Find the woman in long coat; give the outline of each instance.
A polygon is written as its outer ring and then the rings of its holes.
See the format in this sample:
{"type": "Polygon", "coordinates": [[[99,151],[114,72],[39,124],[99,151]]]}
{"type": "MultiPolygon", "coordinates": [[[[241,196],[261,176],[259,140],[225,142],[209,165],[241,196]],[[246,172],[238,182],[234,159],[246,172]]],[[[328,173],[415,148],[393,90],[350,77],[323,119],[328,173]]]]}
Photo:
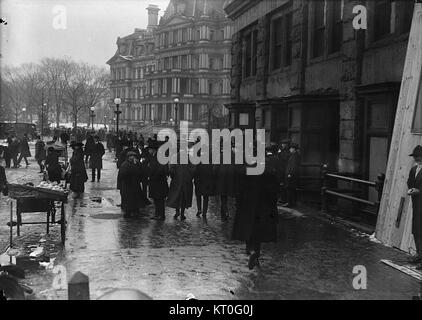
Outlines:
{"type": "Polygon", "coordinates": [[[139,209],[145,207],[147,203],[142,191],[141,184],[142,177],[147,173],[143,172],[142,168],[139,163],[136,153],[132,151],[127,153],[127,160],[123,162],[123,163],[119,169],[117,181],[118,185],[121,195],[121,207],[124,212],[128,216],[139,213],[139,209]]]}
{"type": "Polygon", "coordinates": [[[59,156],[58,152],[53,148],[55,147],[49,147],[47,151],[47,155],[45,163],[48,175],[48,180],[52,182],[55,182],[60,183],[61,179],[62,171],[59,162],[59,156]]]}
{"type": "Polygon", "coordinates": [[[250,254],[248,266],[251,270],[259,263],[259,259],[261,252],[261,243],[266,242],[275,242],[277,239],[277,201],[278,181],[276,169],[277,163],[267,158],[265,172],[261,175],[246,175],[246,167],[244,166],[239,173],[239,181],[236,214],[233,228],[232,239],[246,242],[246,251],[250,254]]]}
{"type": "Polygon", "coordinates": [[[86,172],[86,169],[84,161],[84,153],[82,149],[83,145],[82,143],[72,143],[71,146],[73,150],[73,154],[70,160],[70,190],[75,193],[75,197],[79,197],[85,190],[84,186],[86,181],[88,181],[88,176],[86,172]]]}
{"type": "Polygon", "coordinates": [[[169,166],[169,171],[171,179],[170,188],[167,201],[167,206],[176,209],[176,213],[174,217],[176,219],[180,216],[181,220],[185,220],[185,209],[192,207],[193,189],[193,175],[195,169],[193,165],[189,164],[177,164],[169,166]]]}

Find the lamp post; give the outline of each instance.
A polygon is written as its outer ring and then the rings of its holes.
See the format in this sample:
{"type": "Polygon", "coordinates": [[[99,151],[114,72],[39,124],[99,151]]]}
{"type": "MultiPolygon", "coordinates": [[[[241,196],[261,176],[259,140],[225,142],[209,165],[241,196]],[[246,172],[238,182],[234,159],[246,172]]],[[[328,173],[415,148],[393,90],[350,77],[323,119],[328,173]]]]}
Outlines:
{"type": "Polygon", "coordinates": [[[114,102],[116,106],[116,111],[113,112],[116,114],[116,129],[117,135],[119,132],[119,116],[122,112],[119,109],[121,102],[121,98],[118,98],[118,97],[114,99],[114,102]]]}
{"type": "Polygon", "coordinates": [[[91,112],[90,116],[91,118],[91,127],[93,131],[94,129],[94,120],[95,116],[94,111],[95,111],[95,107],[92,107],[90,108],[91,112]]]}
{"type": "Polygon", "coordinates": [[[47,104],[43,102],[41,106],[41,137],[43,137],[44,129],[44,108],[47,104]]]}
{"type": "Polygon", "coordinates": [[[175,99],[173,100],[175,104],[175,126],[177,130],[178,113],[178,105],[180,101],[179,98],[175,97],[177,98],[173,98],[175,99]]]}

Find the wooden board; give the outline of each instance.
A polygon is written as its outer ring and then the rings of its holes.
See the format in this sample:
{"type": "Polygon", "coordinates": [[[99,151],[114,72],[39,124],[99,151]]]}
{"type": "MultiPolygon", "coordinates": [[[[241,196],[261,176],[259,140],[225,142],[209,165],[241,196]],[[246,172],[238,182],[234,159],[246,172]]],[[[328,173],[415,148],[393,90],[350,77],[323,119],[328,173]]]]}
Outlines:
{"type": "Polygon", "coordinates": [[[381,262],[393,268],[410,276],[420,281],[422,281],[422,271],[416,270],[416,266],[411,265],[407,264],[402,264],[402,265],[395,263],[390,260],[381,260],[381,262]]]}
{"type": "Polygon", "coordinates": [[[411,132],[411,125],[413,121],[417,97],[421,85],[422,55],[422,4],[416,2],[412,23],[402,81],[390,149],[383,192],[378,218],[376,230],[376,238],[386,244],[411,253],[415,250],[411,231],[412,209],[410,198],[407,195],[407,180],[409,172],[413,164],[413,160],[409,155],[415,146],[422,143],[422,136],[411,132]]]}

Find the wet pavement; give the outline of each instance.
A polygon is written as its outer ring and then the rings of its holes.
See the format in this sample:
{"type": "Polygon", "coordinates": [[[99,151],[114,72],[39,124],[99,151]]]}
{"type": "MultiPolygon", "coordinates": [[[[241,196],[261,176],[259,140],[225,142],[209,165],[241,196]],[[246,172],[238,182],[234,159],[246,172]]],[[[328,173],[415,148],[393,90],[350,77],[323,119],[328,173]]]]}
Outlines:
{"type": "MultiPolygon", "coordinates": [[[[206,223],[196,216],[196,207],[190,209],[184,222],[173,220],[174,209],[166,208],[167,219],[163,222],[152,220],[153,206],[146,208],[138,218],[124,218],[118,206],[120,198],[115,188],[117,172],[111,154],[107,153],[102,182],[87,182],[87,191],[83,199],[71,200],[68,209],[68,238],[61,263],[66,267],[68,276],[80,271],[90,277],[91,298],[96,298],[111,288],[136,288],[156,299],[185,299],[190,292],[199,299],[409,299],[419,291],[419,284],[413,279],[380,263],[380,259],[405,260],[407,256],[396,250],[371,242],[368,237],[310,215],[279,215],[279,241],[275,244],[264,244],[260,268],[252,271],[247,268],[247,259],[243,243],[230,241],[231,223],[221,223],[219,216],[219,202],[215,199],[211,202],[209,218],[206,223]],[[355,290],[352,284],[354,276],[353,268],[358,265],[364,265],[368,271],[367,290],[355,290]]],[[[233,203],[230,212],[234,213],[233,203]]]]}
{"type": "MultiPolygon", "coordinates": [[[[189,293],[200,299],[410,299],[419,292],[420,286],[416,280],[381,263],[381,258],[404,262],[408,257],[401,252],[370,241],[369,237],[344,227],[319,218],[311,213],[280,214],[278,223],[279,239],[276,244],[264,244],[260,268],[250,271],[247,267],[248,258],[243,244],[230,240],[232,219],[227,223],[220,221],[218,199],[211,199],[208,222],[196,217],[196,207],[190,209],[184,222],[173,220],[174,209],[166,208],[167,219],[163,222],[152,220],[153,206],[148,207],[136,218],[124,218],[119,206],[120,196],[115,188],[117,172],[112,154],[106,152],[101,182],[87,182],[83,199],[70,199],[66,209],[68,222],[66,246],[54,262],[65,267],[68,279],[78,270],[89,276],[91,299],[95,299],[112,288],[133,288],[141,290],[155,299],[185,299],[189,293]],[[353,267],[363,265],[367,271],[367,290],[357,290],[353,289],[353,267]]],[[[33,279],[35,289],[42,290],[39,299],[67,299],[67,290],[57,290],[51,281],[54,277],[51,271],[43,270],[44,276],[49,273],[51,285],[47,288],[38,279],[33,279]]],[[[231,203],[230,213],[233,218],[234,208],[231,203]]]]}

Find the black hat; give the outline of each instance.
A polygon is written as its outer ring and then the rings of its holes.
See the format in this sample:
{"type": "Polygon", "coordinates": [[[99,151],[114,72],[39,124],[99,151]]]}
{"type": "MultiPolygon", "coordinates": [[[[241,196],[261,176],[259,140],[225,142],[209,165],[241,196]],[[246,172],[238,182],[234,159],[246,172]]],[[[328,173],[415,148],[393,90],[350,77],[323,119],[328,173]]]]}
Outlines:
{"type": "Polygon", "coordinates": [[[415,147],[412,154],[411,154],[408,156],[418,157],[422,156],[422,146],[419,145],[415,147]]]}
{"type": "Polygon", "coordinates": [[[268,153],[272,153],[270,154],[276,155],[278,151],[278,147],[275,145],[271,145],[267,147],[266,148],[266,152],[268,153]]]}

